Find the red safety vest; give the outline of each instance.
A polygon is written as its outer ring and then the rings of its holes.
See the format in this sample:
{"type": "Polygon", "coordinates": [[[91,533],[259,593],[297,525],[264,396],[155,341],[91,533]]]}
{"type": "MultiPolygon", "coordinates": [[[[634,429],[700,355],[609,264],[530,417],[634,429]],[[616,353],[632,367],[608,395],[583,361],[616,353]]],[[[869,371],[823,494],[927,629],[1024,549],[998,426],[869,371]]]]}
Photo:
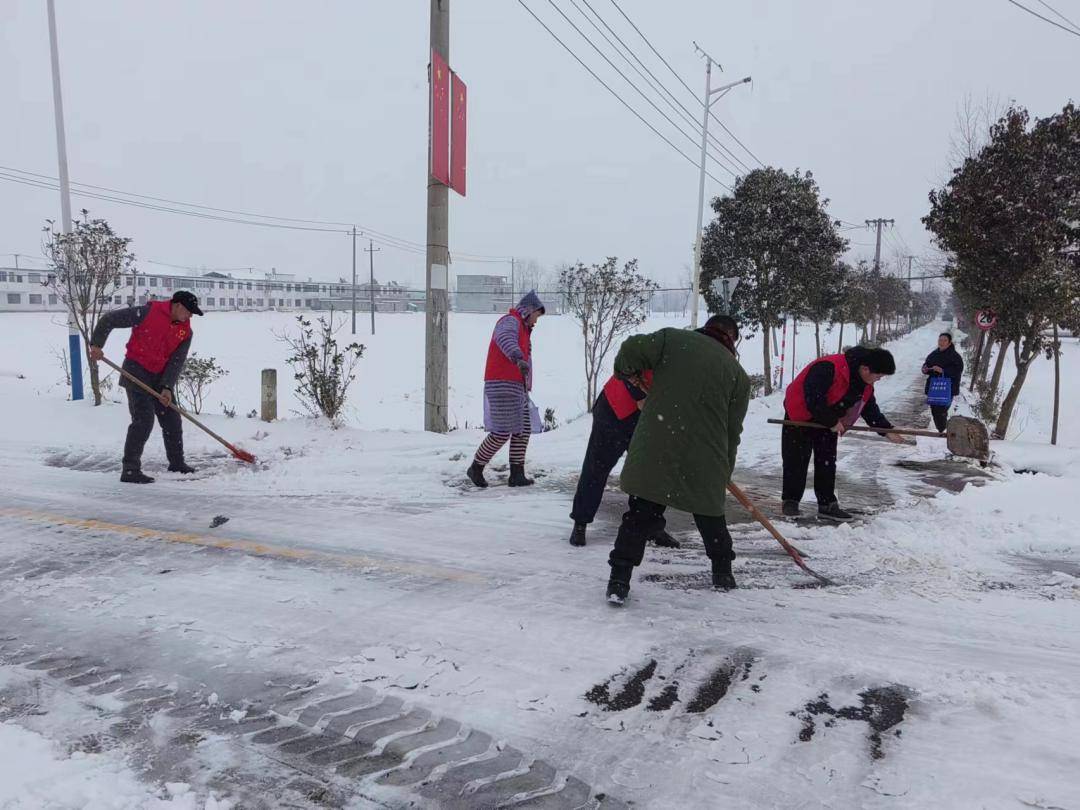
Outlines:
{"type": "MultiPolygon", "coordinates": [[[[785,394],[785,408],[790,419],[797,421],[812,421],[812,414],[807,406],[804,390],[805,380],[811,368],[817,363],[831,363],[835,370],[833,382],[827,392],[826,401],[829,406],[836,405],[846,394],[850,385],[850,368],[845,354],[836,354],[824,357],[806,366],[790,384],[785,394]]],[[[860,408],[874,396],[873,385],[867,385],[863,392],[860,408]]]]}
{"type": "MultiPolygon", "coordinates": [[[[604,385],[603,392],[618,419],[623,420],[629,417],[638,411],[637,402],[632,396],[625,382],[614,375],[604,385]]],[[[653,375],[652,370],[645,370],[642,375],[646,386],[651,386],[653,375]]]]}
{"type": "Polygon", "coordinates": [[[171,301],[156,301],[149,304],[149,312],[144,320],[132,329],[131,336],[126,347],[126,358],[134,361],[151,373],[158,374],[164,370],[172,353],[193,333],[189,322],[173,322],[171,314],[171,301]]]}
{"type": "MultiPolygon", "coordinates": [[[[504,381],[523,382],[522,374],[516,363],[508,358],[497,344],[493,334],[489,347],[485,370],[485,381],[504,381]]],[[[508,314],[518,322],[518,344],[527,362],[531,356],[531,343],[530,332],[519,312],[515,309],[511,309],[508,314]]],[[[530,379],[528,388],[532,388],[530,379]]]]}

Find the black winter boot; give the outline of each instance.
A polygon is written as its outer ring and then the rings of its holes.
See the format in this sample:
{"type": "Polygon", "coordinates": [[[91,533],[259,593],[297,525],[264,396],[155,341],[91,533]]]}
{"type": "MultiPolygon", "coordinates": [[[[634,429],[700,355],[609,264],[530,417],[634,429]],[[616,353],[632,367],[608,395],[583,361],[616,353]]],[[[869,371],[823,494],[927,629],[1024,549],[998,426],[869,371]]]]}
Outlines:
{"type": "Polygon", "coordinates": [[[534,480],[526,477],[523,464],[510,464],[510,475],[508,481],[508,486],[513,487],[520,487],[529,486],[534,484],[534,480]]]}
{"type": "Polygon", "coordinates": [[[800,515],[800,505],[798,501],[792,500],[784,500],[782,506],[782,514],[787,517],[796,517],[800,515]]]}
{"type": "Polygon", "coordinates": [[[838,501],[834,501],[830,504],[824,505],[819,505],[818,518],[838,523],[846,522],[853,519],[853,515],[840,507],[838,501]]]}
{"type": "Polygon", "coordinates": [[[733,575],[732,570],[731,561],[730,560],[712,562],[712,583],[714,589],[727,591],[735,589],[738,587],[733,575]]]}
{"type": "Polygon", "coordinates": [[[467,476],[474,485],[479,488],[486,488],[489,486],[484,476],[484,466],[474,461],[467,471],[467,476]]]}
{"type": "Polygon", "coordinates": [[[611,565],[611,573],[606,592],[608,602],[614,606],[620,606],[624,604],[629,595],[632,567],[627,565],[611,565]]]}
{"type": "Polygon", "coordinates": [[[568,541],[572,547],[573,546],[581,547],[586,545],[586,538],[587,524],[581,523],[576,523],[568,541]]]}
{"type": "Polygon", "coordinates": [[[195,473],[196,469],[186,464],[185,462],[182,461],[168,466],[168,471],[187,475],[195,473]]]}
{"type": "Polygon", "coordinates": [[[653,542],[656,547],[681,549],[681,544],[667,532],[662,530],[657,534],[652,537],[653,542]]]}
{"type": "Polygon", "coordinates": [[[120,481],[124,483],[147,484],[153,483],[155,479],[144,474],[138,469],[123,470],[120,481]]]}

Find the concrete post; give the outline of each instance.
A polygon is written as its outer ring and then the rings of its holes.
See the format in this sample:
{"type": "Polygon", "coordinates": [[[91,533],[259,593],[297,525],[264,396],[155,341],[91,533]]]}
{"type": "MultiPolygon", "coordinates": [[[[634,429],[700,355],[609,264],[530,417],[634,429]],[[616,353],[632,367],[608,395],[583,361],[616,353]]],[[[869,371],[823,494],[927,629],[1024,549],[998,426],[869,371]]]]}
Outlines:
{"type": "Polygon", "coordinates": [[[269,422],[277,420],[277,374],[276,369],[263,369],[261,377],[261,420],[269,422]]]}

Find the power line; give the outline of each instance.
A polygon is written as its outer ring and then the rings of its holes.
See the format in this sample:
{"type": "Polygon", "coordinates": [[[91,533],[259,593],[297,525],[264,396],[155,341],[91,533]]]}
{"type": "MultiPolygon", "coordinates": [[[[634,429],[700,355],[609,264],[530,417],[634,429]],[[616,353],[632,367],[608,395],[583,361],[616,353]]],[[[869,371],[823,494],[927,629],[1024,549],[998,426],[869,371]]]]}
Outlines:
{"type": "MultiPolygon", "coordinates": [[[[619,69],[611,60],[567,15],[553,0],[546,0],[558,13],[606,62],[614,70],[658,113],[692,144],[696,145],[695,138],[689,134],[667,114],[657,106],[655,102],[619,69]]],[[[730,191],[730,187],[724,186],[730,191]]]]}
{"type": "MultiPolygon", "coordinates": [[[[676,114],[689,123],[696,134],[702,128],[693,118],[691,113],[676,98],[674,104],[666,97],[671,95],[667,88],[657,81],[653,75],[632,50],[628,48],[619,36],[595,10],[587,0],[582,0],[595,17],[622,46],[622,50],[578,4],[575,0],[568,0],[574,7],[604,39],[608,44],[642,79],[676,114]],[[646,72],[639,68],[640,63],[646,72]]],[[[738,170],[732,168],[711,151],[706,155],[735,177],[739,174],[738,170]]]]}
{"type": "MultiPolygon", "coordinates": [[[[522,7],[596,80],[637,118],[693,166],[700,168],[699,164],[659,131],[629,104],[598,75],[545,23],[535,13],[523,0],[517,0],[522,7]]],[[[707,175],[724,188],[731,192],[731,188],[710,173],[706,171],[707,175]]]]}
{"type": "MultiPolygon", "coordinates": [[[[697,100],[697,95],[652,44],[644,34],[622,9],[615,0],[611,0],[612,4],[633,28],[652,51],[665,65],[693,97],[697,100]]],[[[761,166],[765,166],[764,162],[759,159],[710,109],[709,115],[719,126],[761,166]]]]}
{"type": "MultiPolygon", "coordinates": [[[[693,113],[680,101],[640,58],[636,53],[608,23],[588,0],[582,0],[596,18],[618,42],[626,53],[633,57],[633,63],[592,20],[580,8],[575,0],[570,0],[571,4],[586,18],[616,52],[655,90],[661,93],[661,97],[673,109],[680,108],[682,117],[690,123],[696,133],[701,131],[701,126],[695,118],[693,113]],[[634,61],[641,67],[635,66],[634,61]]],[[[709,133],[710,142],[729,156],[741,170],[749,172],[750,168],[732,151],[718,140],[713,134],[709,133]]],[[[739,173],[725,166],[736,177],[739,173]]]]}
{"type": "MultiPolygon", "coordinates": [[[[291,225],[210,214],[145,203],[105,194],[80,190],[72,188],[72,195],[122,204],[156,211],[180,214],[203,219],[298,231],[344,233],[342,230],[310,226],[291,225]]],[[[0,172],[0,179],[29,186],[51,190],[58,190],[58,184],[16,176],[0,172]]]]}
{"type": "Polygon", "coordinates": [[[235,267],[226,268],[222,267],[198,267],[169,263],[148,259],[139,259],[138,262],[164,267],[181,270],[186,270],[200,273],[213,271],[220,272],[230,272],[251,271],[255,270],[254,266],[235,267]]]}
{"type": "Polygon", "coordinates": [[[1006,1],[1043,21],[1048,23],[1062,30],[1075,36],[1080,37],[1080,31],[1067,27],[1023,5],[1015,0],[1008,0],[1006,1]]]}
{"type": "MultiPolygon", "coordinates": [[[[315,227],[342,225],[346,223],[268,215],[191,203],[147,195],[91,184],[72,181],[73,193],[79,196],[167,213],[172,213],[215,221],[311,232],[351,233],[343,227],[315,227]],[[193,210],[184,210],[174,206],[182,206],[193,210]],[[306,223],[304,226],[286,223],[306,223]],[[139,202],[146,199],[153,202],[139,202]],[[275,220],[266,222],[259,220],[275,220]]],[[[0,165],[0,179],[33,187],[54,190],[58,189],[57,179],[48,175],[0,165]]],[[[427,250],[425,245],[368,228],[356,227],[370,238],[375,238],[381,244],[407,252],[422,254],[427,250]]],[[[506,261],[508,257],[480,254],[462,253],[457,257],[467,261],[500,263],[506,261]]]]}
{"type": "Polygon", "coordinates": [[[1051,11],[1055,15],[1067,23],[1075,29],[1080,30],[1080,26],[1079,26],[1048,3],[1043,0],[1037,0],[1041,5],[1051,11]]]}

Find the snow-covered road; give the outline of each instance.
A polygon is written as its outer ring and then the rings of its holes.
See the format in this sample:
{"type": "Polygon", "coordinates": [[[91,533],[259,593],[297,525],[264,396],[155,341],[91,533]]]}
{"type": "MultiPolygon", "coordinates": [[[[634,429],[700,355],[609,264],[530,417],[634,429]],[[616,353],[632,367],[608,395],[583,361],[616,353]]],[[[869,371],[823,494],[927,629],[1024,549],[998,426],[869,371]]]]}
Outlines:
{"type": "MultiPolygon", "coordinates": [[[[682,519],[673,522],[684,548],[650,550],[626,609],[613,611],[603,600],[607,553],[622,499],[612,492],[584,550],[567,545],[569,494],[588,427],[583,421],[538,438],[531,453],[540,483],[530,491],[461,488],[461,470],[478,434],[332,431],[299,421],[263,426],[218,420],[222,429],[239,427],[264,464],[244,470],[193,436],[189,453],[203,469],[193,481],[166,475],[152,487],[119,488],[115,444],[125,416],[119,408],[90,409],[78,427],[61,418],[69,403],[22,395],[12,382],[0,395],[9,414],[48,430],[4,431],[0,441],[0,718],[53,742],[59,761],[69,753],[132,769],[162,805],[464,807],[1080,807],[1080,619],[1077,580],[1061,572],[1080,547],[1067,505],[1077,492],[1075,478],[991,473],[943,459],[940,444],[901,450],[874,440],[844,440],[841,491],[871,514],[849,528],[783,525],[814,566],[842,584],[815,589],[762,530],[735,516],[738,592],[711,592],[700,542],[682,519]]],[[[777,415],[775,399],[754,402],[737,478],[775,515],[778,435],[763,419],[777,415]]],[[[913,366],[933,337],[933,325],[894,347],[905,372],[882,388],[885,412],[914,411],[913,366]]],[[[41,786],[12,794],[14,806],[35,808],[41,786]]],[[[121,790],[115,807],[147,806],[121,790]]]]}

